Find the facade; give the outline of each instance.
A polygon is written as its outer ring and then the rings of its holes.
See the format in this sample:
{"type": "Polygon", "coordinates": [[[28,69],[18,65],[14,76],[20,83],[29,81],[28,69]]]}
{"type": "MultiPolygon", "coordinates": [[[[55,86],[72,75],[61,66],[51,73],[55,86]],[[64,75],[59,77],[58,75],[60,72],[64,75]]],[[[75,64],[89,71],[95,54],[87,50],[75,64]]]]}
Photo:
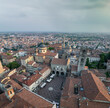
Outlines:
{"type": "Polygon", "coordinates": [[[76,56],[71,56],[70,59],[70,64],[73,65],[77,65],[78,61],[76,56]]]}
{"type": "Polygon", "coordinates": [[[16,60],[16,58],[11,55],[5,55],[7,56],[2,56],[2,60],[3,64],[7,65],[12,62],[16,60]]]}
{"type": "Polygon", "coordinates": [[[100,57],[98,56],[89,56],[88,59],[89,57],[89,62],[100,61],[100,57]]]}
{"type": "Polygon", "coordinates": [[[9,100],[15,95],[13,88],[11,85],[6,85],[5,88],[5,94],[9,100]]]}
{"type": "Polygon", "coordinates": [[[21,65],[25,66],[26,68],[27,63],[34,60],[33,56],[29,56],[31,55],[27,56],[21,57],[21,65]]]}
{"type": "Polygon", "coordinates": [[[4,69],[0,60],[0,73],[1,75],[4,71],[4,69]]]}
{"type": "Polygon", "coordinates": [[[35,71],[39,69],[39,64],[34,61],[31,61],[27,63],[26,68],[28,72],[33,73],[35,71]]]}
{"type": "Polygon", "coordinates": [[[27,78],[25,78],[27,79],[22,82],[23,86],[32,91],[33,90],[47,77],[51,72],[51,69],[49,67],[45,67],[40,71],[38,71],[38,70],[34,72],[34,74],[27,78]]]}
{"type": "Polygon", "coordinates": [[[64,60],[66,59],[62,59],[54,58],[51,63],[51,68],[53,73],[60,76],[66,76],[67,75],[67,71],[69,67],[70,60],[68,59],[64,60]]]}
{"type": "Polygon", "coordinates": [[[69,42],[65,42],[65,36],[63,39],[62,47],[62,51],[60,51],[59,57],[63,59],[69,58],[70,54],[72,51],[72,49],[70,45],[69,46],[69,42]]]}
{"type": "MultiPolygon", "coordinates": [[[[71,65],[71,76],[78,75],[78,65],[71,65]]],[[[86,66],[85,65],[84,70],[88,70],[88,66],[86,66]]]]}
{"type": "Polygon", "coordinates": [[[47,50],[47,47],[44,45],[43,45],[38,48],[40,49],[37,49],[35,59],[36,62],[41,63],[45,62],[45,59],[48,58],[51,60],[54,58],[58,58],[58,53],[55,53],[47,50]]]}
{"type": "Polygon", "coordinates": [[[87,56],[87,50],[84,48],[82,48],[80,52],[78,63],[78,70],[77,71],[79,75],[82,69],[83,70],[84,70],[86,62],[87,56]]]}

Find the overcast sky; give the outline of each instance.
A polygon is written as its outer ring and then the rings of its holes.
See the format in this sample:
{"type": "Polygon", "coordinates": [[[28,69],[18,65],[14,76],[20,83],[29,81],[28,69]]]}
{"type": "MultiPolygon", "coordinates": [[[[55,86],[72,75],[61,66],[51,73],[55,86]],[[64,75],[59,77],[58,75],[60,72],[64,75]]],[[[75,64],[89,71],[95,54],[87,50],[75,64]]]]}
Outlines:
{"type": "Polygon", "coordinates": [[[65,32],[110,32],[110,0],[0,0],[0,31],[46,31],[65,32]]]}

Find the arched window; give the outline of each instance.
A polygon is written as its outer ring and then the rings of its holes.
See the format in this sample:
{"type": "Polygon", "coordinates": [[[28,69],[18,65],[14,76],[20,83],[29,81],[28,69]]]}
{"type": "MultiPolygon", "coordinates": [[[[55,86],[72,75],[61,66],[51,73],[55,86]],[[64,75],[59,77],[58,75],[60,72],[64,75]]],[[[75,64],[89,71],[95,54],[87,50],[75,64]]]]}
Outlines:
{"type": "Polygon", "coordinates": [[[64,76],[64,72],[61,72],[61,75],[64,76]]]}

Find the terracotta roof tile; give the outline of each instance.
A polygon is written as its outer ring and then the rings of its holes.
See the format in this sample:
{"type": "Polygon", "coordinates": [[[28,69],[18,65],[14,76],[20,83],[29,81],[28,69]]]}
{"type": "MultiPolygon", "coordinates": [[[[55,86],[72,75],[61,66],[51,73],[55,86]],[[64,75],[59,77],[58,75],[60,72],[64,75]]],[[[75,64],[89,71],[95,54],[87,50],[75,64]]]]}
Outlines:
{"type": "Polygon", "coordinates": [[[50,102],[44,99],[38,95],[36,95],[33,93],[25,89],[22,90],[22,91],[17,94],[17,96],[24,100],[24,101],[28,103],[34,107],[39,108],[52,108],[53,106],[54,105],[50,102]]]}
{"type": "Polygon", "coordinates": [[[49,69],[51,69],[49,67],[45,66],[39,73],[43,74],[43,73],[49,69]]]}
{"type": "Polygon", "coordinates": [[[38,53],[37,57],[38,56],[52,56],[53,57],[57,55],[57,53],[53,53],[53,52],[48,51],[45,53],[38,53]]]}
{"type": "Polygon", "coordinates": [[[51,64],[62,65],[67,65],[67,60],[64,59],[54,58],[51,63],[51,64]]]}
{"type": "Polygon", "coordinates": [[[3,108],[9,104],[10,102],[6,97],[5,93],[1,93],[3,94],[0,94],[0,108],[3,108]]]}
{"type": "Polygon", "coordinates": [[[78,66],[74,65],[71,66],[71,71],[77,71],[78,66]]]}
{"type": "Polygon", "coordinates": [[[28,79],[23,81],[23,83],[27,85],[28,86],[29,86],[39,79],[41,76],[40,74],[36,74],[31,76],[28,78],[28,79]]]}
{"type": "Polygon", "coordinates": [[[82,82],[84,89],[85,94],[87,98],[94,100],[97,100],[110,101],[110,95],[109,95],[107,90],[105,86],[98,77],[94,74],[88,71],[84,72],[86,73],[82,73],[82,77],[80,78],[82,78],[82,82]]]}
{"type": "Polygon", "coordinates": [[[80,108],[109,108],[110,107],[110,103],[97,102],[90,101],[86,100],[82,100],[84,101],[80,102],[80,108]]]}

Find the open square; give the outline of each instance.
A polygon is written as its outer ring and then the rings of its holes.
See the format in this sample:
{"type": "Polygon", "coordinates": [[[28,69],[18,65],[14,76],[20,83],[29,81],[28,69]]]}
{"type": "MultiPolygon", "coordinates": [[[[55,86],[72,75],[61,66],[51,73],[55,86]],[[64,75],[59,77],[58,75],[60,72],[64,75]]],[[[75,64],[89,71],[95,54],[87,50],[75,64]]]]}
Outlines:
{"type": "Polygon", "coordinates": [[[36,91],[36,93],[49,100],[52,102],[55,101],[55,102],[59,102],[60,100],[61,95],[61,91],[63,84],[65,81],[65,77],[59,77],[55,76],[53,80],[52,78],[52,80],[49,84],[48,82],[44,88],[40,88],[40,89],[36,91]]]}

